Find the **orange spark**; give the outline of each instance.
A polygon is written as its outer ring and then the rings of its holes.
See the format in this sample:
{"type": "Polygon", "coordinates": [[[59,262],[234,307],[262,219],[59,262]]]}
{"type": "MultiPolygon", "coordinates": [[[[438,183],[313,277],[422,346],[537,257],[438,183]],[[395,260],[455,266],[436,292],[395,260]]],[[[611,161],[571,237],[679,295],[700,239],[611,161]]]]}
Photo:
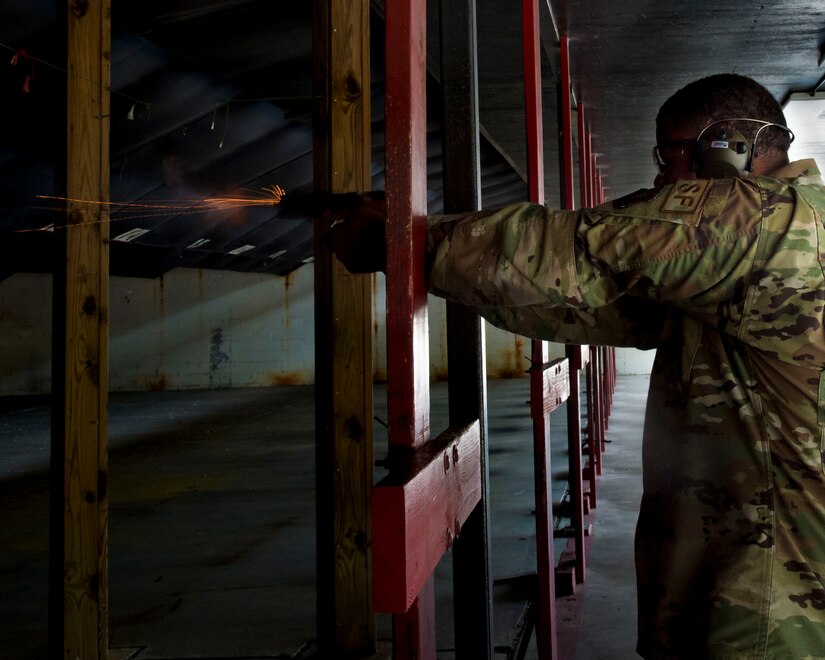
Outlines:
{"type": "Polygon", "coordinates": [[[270,195],[259,197],[240,196],[236,197],[217,197],[207,198],[202,201],[210,207],[225,208],[230,208],[246,206],[273,206],[279,204],[286,193],[281,187],[276,184],[260,189],[270,194],[270,195]]]}
{"type": "MultiPolygon", "coordinates": [[[[286,194],[285,190],[276,183],[266,187],[261,188],[261,192],[254,192],[250,195],[205,198],[201,200],[156,200],[152,202],[119,202],[81,199],[46,195],[36,195],[37,199],[50,200],[94,207],[102,207],[119,216],[81,224],[98,224],[120,220],[173,215],[181,215],[256,206],[277,206],[286,194]]],[[[45,228],[17,230],[13,233],[23,233],[39,231],[52,231],[54,227],[50,226],[45,228]]],[[[63,211],[63,208],[51,207],[47,210],[63,211]]],[[[81,225],[67,225],[72,227],[81,225]]]]}

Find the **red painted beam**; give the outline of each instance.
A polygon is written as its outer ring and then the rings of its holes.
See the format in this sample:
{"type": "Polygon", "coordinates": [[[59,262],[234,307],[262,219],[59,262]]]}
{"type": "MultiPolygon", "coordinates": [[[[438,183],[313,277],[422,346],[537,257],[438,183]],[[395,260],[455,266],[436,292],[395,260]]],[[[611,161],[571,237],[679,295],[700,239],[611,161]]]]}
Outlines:
{"type": "Polygon", "coordinates": [[[539,9],[537,0],[522,0],[523,51],[526,124],[528,159],[528,181],[530,202],[544,204],[544,178],[542,116],[542,95],[539,48],[539,9]]]}
{"type": "Polygon", "coordinates": [[[387,321],[389,439],[391,444],[413,448],[420,446],[429,439],[429,359],[427,297],[425,273],[426,227],[426,0],[394,0],[386,5],[386,83],[385,100],[386,122],[386,189],[388,210],[386,291],[387,321]]]}
{"type": "Polygon", "coordinates": [[[540,372],[539,377],[541,381],[540,387],[543,397],[531,397],[531,417],[535,420],[551,413],[567,400],[570,394],[569,363],[568,358],[558,358],[544,365],[534,365],[531,370],[535,369],[540,372]]]}
{"type": "Polygon", "coordinates": [[[567,35],[561,35],[560,40],[560,102],[561,112],[560,123],[562,139],[561,149],[562,181],[562,208],[571,210],[575,209],[574,192],[573,157],[572,112],[572,95],[570,73],[569,50],[567,35]]]}
{"type": "Polygon", "coordinates": [[[477,419],[472,425],[458,429],[449,429],[411,454],[405,462],[374,487],[372,498],[373,530],[373,591],[374,607],[377,612],[404,613],[410,608],[444,553],[449,548],[481,496],[481,462],[479,436],[479,423],[477,419]]]}
{"type": "Polygon", "coordinates": [[[589,184],[590,170],[588,166],[589,160],[589,133],[587,129],[586,121],[587,111],[584,103],[580,100],[578,104],[577,111],[578,143],[579,181],[579,200],[581,207],[586,208],[590,206],[589,201],[589,184]]]}
{"type": "MultiPolygon", "coordinates": [[[[544,379],[541,370],[545,362],[546,342],[533,340],[531,354],[530,395],[532,407],[536,413],[533,418],[534,466],[537,547],[537,571],[539,602],[536,633],[539,658],[548,659],[556,657],[555,585],[552,523],[552,504],[550,500],[550,453],[547,415],[543,414],[545,407],[544,379]]],[[[539,39],[539,11],[538,0],[522,0],[522,17],[526,128],[527,138],[529,198],[531,202],[544,204],[544,188],[542,109],[539,39]]]]}
{"type": "Polygon", "coordinates": [[[598,182],[597,184],[598,172],[596,166],[596,161],[595,156],[592,151],[592,138],[590,141],[590,169],[591,173],[590,178],[590,201],[589,206],[596,206],[598,203],[598,182]]]}
{"type": "Polygon", "coordinates": [[[589,362],[589,347],[586,345],[570,345],[567,349],[567,357],[570,362],[570,366],[569,367],[571,371],[583,369],[589,362]]]}
{"type": "Polygon", "coordinates": [[[550,403],[545,386],[545,368],[547,343],[533,340],[532,345],[530,384],[531,414],[533,421],[535,513],[536,523],[536,561],[538,600],[538,612],[536,620],[536,635],[539,658],[548,659],[556,658],[555,572],[554,559],[552,512],[549,422],[546,411],[550,403]]]}

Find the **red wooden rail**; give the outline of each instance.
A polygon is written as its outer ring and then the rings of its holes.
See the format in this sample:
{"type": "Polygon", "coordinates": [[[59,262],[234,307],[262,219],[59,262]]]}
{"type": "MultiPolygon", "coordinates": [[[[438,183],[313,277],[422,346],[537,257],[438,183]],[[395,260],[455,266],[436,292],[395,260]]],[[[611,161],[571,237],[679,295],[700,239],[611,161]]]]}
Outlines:
{"type": "Polygon", "coordinates": [[[374,606],[378,612],[404,613],[408,610],[445,552],[450,549],[462,526],[479,500],[481,491],[481,474],[479,468],[479,425],[477,421],[470,426],[457,430],[449,429],[412,454],[401,466],[377,484],[373,491],[373,512],[375,524],[373,535],[373,584],[380,585],[374,592],[374,606]]]}
{"type": "Polygon", "coordinates": [[[373,543],[373,598],[376,611],[394,613],[394,658],[436,659],[434,586],[432,571],[482,497],[479,423],[475,422],[462,430],[450,430],[430,441],[427,289],[424,272],[426,235],[426,0],[394,0],[386,5],[386,186],[388,211],[387,242],[387,327],[390,475],[372,489],[373,543]]]}
{"type": "MultiPolygon", "coordinates": [[[[554,407],[552,395],[548,403],[546,360],[546,342],[533,340],[531,346],[530,395],[533,423],[535,496],[537,549],[538,611],[536,621],[536,635],[539,658],[546,659],[557,657],[557,643],[555,601],[555,581],[552,516],[552,497],[550,483],[550,452],[547,413],[554,407]]],[[[539,38],[539,0],[522,0],[523,49],[529,197],[531,202],[544,204],[544,186],[542,108],[539,38]]]]}
{"type": "MultiPolygon", "coordinates": [[[[386,5],[386,53],[386,186],[388,213],[386,290],[387,324],[389,442],[392,456],[422,446],[429,439],[428,332],[427,295],[423,273],[426,239],[426,0],[399,0],[386,5]]],[[[435,658],[435,609],[433,580],[430,576],[420,588],[407,612],[394,617],[395,638],[394,657],[435,658]]],[[[382,490],[373,492],[373,552],[407,557],[406,538],[399,538],[405,545],[382,548],[376,538],[387,538],[384,526],[397,524],[395,520],[378,514],[382,509],[382,490]]],[[[399,589],[405,603],[409,595],[405,584],[398,585],[373,573],[373,595],[376,611],[382,611],[376,603],[397,602],[399,589]]]]}
{"type": "Polygon", "coordinates": [[[429,437],[429,366],[427,294],[424,270],[426,245],[426,180],[426,0],[395,0],[386,6],[386,186],[388,215],[386,289],[388,352],[388,405],[390,444],[412,448],[422,445],[429,437]]]}

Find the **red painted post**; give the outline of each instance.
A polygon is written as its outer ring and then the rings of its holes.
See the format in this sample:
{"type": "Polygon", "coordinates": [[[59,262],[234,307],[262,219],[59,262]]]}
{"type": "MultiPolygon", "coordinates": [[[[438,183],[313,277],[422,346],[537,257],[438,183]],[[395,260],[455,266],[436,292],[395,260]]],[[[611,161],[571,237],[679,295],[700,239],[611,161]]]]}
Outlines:
{"type": "MultiPolygon", "coordinates": [[[[427,295],[424,270],[426,243],[426,0],[394,0],[386,5],[386,58],[385,112],[386,116],[386,187],[388,212],[386,292],[387,322],[389,443],[393,447],[413,449],[426,443],[429,438],[429,376],[427,295]]],[[[435,609],[431,577],[408,611],[394,616],[394,629],[405,633],[401,639],[396,638],[395,658],[435,659],[435,609]]]]}
{"type": "Polygon", "coordinates": [[[596,204],[595,197],[595,158],[592,149],[592,134],[588,129],[587,140],[587,156],[588,178],[588,188],[587,192],[588,196],[588,207],[592,207],[596,204]]]}
{"type": "Polygon", "coordinates": [[[435,658],[436,641],[435,636],[435,618],[429,614],[435,611],[435,597],[434,578],[432,574],[419,592],[418,596],[406,614],[393,617],[393,636],[394,658],[398,660],[435,658]]]}
{"type": "Polygon", "coordinates": [[[543,150],[541,82],[539,40],[539,9],[537,0],[522,0],[523,51],[525,98],[529,201],[543,205],[545,199],[544,190],[544,173],[543,150]]]}
{"type": "MultiPolygon", "coordinates": [[[[581,417],[579,396],[580,388],[580,375],[582,346],[569,346],[566,351],[570,364],[570,397],[567,402],[568,480],[570,490],[571,524],[575,554],[575,583],[584,583],[586,573],[586,565],[584,535],[585,523],[584,514],[582,466],[581,417]]],[[[560,35],[560,75],[561,81],[559,87],[562,191],[561,192],[562,207],[571,211],[575,208],[574,197],[572,99],[568,35],[560,35]]],[[[581,136],[582,117],[579,113],[579,135],[581,136]]]]}
{"type": "Polygon", "coordinates": [[[459,428],[451,427],[403,461],[398,461],[389,474],[374,487],[372,503],[373,518],[373,571],[374,579],[373,600],[376,611],[400,614],[408,611],[445,552],[451,548],[480,499],[481,489],[480,450],[480,423],[476,419],[472,424],[459,428]]]}
{"type": "Polygon", "coordinates": [[[598,191],[599,187],[598,180],[599,175],[596,166],[596,158],[592,151],[592,139],[591,142],[591,153],[590,157],[591,177],[591,196],[590,205],[595,206],[599,204],[599,198],[598,191]]]}
{"type": "Polygon", "coordinates": [[[386,188],[388,209],[386,295],[387,301],[389,439],[391,444],[411,448],[421,446],[429,437],[429,367],[427,294],[424,270],[426,243],[426,10],[426,0],[393,0],[386,7],[386,54],[386,188]]]}
{"type": "MultiPolygon", "coordinates": [[[[531,345],[530,394],[532,408],[542,410],[541,414],[533,416],[537,552],[537,571],[539,602],[536,631],[539,658],[543,660],[557,657],[555,602],[555,578],[553,544],[551,490],[548,483],[550,475],[550,453],[547,417],[543,411],[545,402],[544,373],[546,342],[533,340],[531,345]]],[[[530,202],[544,204],[544,188],[542,110],[539,39],[539,11],[538,0],[522,0],[522,15],[526,125],[528,161],[528,182],[530,202]]]]}
{"type": "Polygon", "coordinates": [[[578,136],[579,178],[579,199],[581,208],[586,208],[590,206],[589,199],[590,173],[588,165],[590,156],[589,145],[590,140],[588,131],[586,125],[586,113],[585,104],[579,100],[577,114],[578,136]]]}
{"type": "Polygon", "coordinates": [[[561,158],[562,192],[561,198],[562,208],[571,210],[575,209],[574,192],[573,158],[572,119],[572,95],[570,73],[568,35],[560,35],[560,105],[561,111],[560,122],[562,138],[561,143],[561,158]]]}
{"type": "Polygon", "coordinates": [[[603,469],[603,457],[605,449],[605,426],[604,419],[605,415],[603,382],[603,359],[604,355],[603,348],[600,346],[595,348],[594,357],[594,386],[596,439],[598,459],[597,464],[597,474],[601,476],[603,469]]]}
{"type": "Polygon", "coordinates": [[[598,409],[595,383],[596,355],[596,347],[590,345],[589,352],[589,359],[586,370],[586,396],[588,405],[587,416],[588,450],[589,459],[588,472],[588,477],[590,489],[589,500],[591,510],[597,506],[597,488],[598,482],[597,477],[600,472],[600,449],[601,445],[597,430],[598,409]]]}

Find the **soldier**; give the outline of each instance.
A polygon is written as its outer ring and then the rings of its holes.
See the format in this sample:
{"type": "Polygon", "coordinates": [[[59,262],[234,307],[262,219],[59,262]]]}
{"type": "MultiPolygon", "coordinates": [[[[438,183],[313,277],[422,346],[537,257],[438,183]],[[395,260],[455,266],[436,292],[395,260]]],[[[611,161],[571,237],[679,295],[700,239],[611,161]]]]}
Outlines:
{"type": "MultiPolygon", "coordinates": [[[[557,211],[526,202],[498,210],[430,218],[429,285],[434,293],[474,308],[495,325],[527,336],[554,341],[657,348],[644,429],[643,469],[644,491],[636,535],[639,632],[638,652],[645,658],[825,658],[825,334],[822,327],[825,304],[825,186],[813,160],[788,163],[787,150],[792,137],[779,106],[768,91],[749,78],[724,74],[699,80],[681,89],[663,105],[657,118],[656,187],[592,209],[557,211]]],[[[383,267],[384,206],[370,199],[331,230],[331,246],[352,271],[374,270],[383,267]]]]}

